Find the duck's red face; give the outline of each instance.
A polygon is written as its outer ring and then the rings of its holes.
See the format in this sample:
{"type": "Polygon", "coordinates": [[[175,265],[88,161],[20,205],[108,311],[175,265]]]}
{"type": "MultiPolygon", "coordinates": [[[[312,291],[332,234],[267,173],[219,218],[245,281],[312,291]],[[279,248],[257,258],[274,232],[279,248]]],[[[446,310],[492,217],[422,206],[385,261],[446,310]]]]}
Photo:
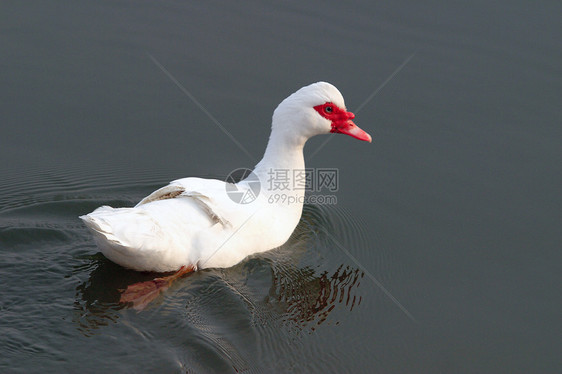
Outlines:
{"type": "Polygon", "coordinates": [[[347,111],[330,102],[315,106],[314,109],[323,117],[331,121],[331,133],[339,133],[346,134],[360,140],[371,142],[372,140],[371,136],[356,125],[352,120],[356,116],[351,112],[347,111]]]}

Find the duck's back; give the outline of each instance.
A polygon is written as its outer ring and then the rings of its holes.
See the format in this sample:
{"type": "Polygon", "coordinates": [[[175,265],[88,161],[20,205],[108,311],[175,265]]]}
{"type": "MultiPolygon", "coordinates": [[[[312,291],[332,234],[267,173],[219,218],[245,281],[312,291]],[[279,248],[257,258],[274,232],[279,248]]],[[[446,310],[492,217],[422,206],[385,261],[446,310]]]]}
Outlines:
{"type": "Polygon", "coordinates": [[[87,226],[93,233],[95,239],[103,254],[111,260],[125,267],[137,270],[162,272],[175,270],[184,265],[194,266],[198,255],[193,249],[193,243],[199,233],[217,224],[224,227],[227,223],[222,216],[223,212],[217,212],[218,205],[212,195],[220,196],[224,194],[224,183],[220,181],[195,178],[184,178],[173,182],[149,195],[133,208],[114,208],[107,206],[100,207],[91,213],[81,217],[87,226]],[[206,195],[202,194],[201,190],[206,191],[206,195]]]}
{"type": "Polygon", "coordinates": [[[81,217],[89,229],[93,232],[97,245],[105,256],[111,260],[123,266],[137,270],[148,270],[160,272],[173,271],[184,265],[192,263],[190,256],[192,244],[192,239],[196,233],[212,226],[214,222],[199,204],[192,198],[186,197],[155,201],[132,208],[112,208],[108,206],[104,206],[85,216],[81,217]]]}

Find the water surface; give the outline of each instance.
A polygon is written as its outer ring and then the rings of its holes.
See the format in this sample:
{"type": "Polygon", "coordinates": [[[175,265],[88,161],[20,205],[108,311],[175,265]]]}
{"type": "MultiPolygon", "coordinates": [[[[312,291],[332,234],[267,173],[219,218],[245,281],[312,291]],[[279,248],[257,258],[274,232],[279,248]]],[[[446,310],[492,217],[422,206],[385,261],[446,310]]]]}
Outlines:
{"type": "Polygon", "coordinates": [[[506,2],[426,3],[402,1],[390,3],[318,2],[273,4],[261,2],[238,4],[131,1],[83,3],[30,1],[1,3],[0,62],[0,174],[0,372],[288,372],[491,372],[560,372],[561,197],[561,72],[559,2],[535,4],[506,2]],[[118,303],[120,289],[153,275],[127,271],[103,258],[78,217],[101,205],[130,206],[171,180],[186,176],[223,177],[238,167],[252,167],[261,158],[269,133],[271,114],[281,100],[301,86],[322,79],[340,88],[359,125],[374,136],[372,145],[341,136],[312,139],[305,149],[308,168],[335,168],[340,172],[336,205],[306,205],[301,222],[287,244],[227,269],[208,269],[183,278],[141,313],[118,303]],[[215,123],[226,128],[248,152],[243,152],[215,123]]]}

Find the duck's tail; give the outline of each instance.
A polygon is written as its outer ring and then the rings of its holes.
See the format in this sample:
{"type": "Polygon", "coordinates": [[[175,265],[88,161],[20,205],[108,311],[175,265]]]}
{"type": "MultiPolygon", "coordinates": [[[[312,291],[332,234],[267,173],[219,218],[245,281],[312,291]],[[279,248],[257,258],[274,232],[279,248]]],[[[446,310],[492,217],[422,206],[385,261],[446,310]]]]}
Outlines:
{"type": "Polygon", "coordinates": [[[167,264],[166,254],[161,250],[164,248],[171,249],[174,243],[167,243],[166,238],[163,234],[159,224],[145,210],[134,208],[114,208],[107,206],[103,206],[90,213],[80,217],[93,234],[95,240],[102,253],[110,260],[120,265],[134,270],[159,272],[176,271],[182,264],[167,264]]]}

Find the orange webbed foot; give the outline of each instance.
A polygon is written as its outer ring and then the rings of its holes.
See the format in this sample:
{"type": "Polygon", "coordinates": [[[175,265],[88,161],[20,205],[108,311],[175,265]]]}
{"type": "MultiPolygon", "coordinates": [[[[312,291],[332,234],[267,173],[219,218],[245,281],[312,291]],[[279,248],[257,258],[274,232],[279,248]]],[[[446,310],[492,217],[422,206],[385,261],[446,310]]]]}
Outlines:
{"type": "Polygon", "coordinates": [[[124,303],[127,304],[132,303],[133,309],[140,311],[145,309],[150,303],[171,286],[172,282],[185,275],[194,271],[194,268],[190,266],[182,266],[177,272],[169,276],[163,277],[159,277],[149,281],[141,282],[130,285],[122,292],[120,299],[120,303],[124,303]]]}

